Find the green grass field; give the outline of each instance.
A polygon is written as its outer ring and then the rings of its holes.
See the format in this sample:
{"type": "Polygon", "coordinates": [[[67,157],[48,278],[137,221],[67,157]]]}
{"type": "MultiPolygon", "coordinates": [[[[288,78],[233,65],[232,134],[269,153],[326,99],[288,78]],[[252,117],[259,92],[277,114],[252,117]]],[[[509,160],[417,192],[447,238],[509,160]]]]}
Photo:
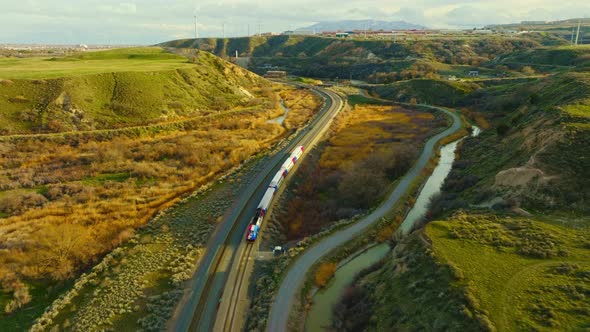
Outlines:
{"type": "Polygon", "coordinates": [[[8,58],[0,59],[0,114],[0,133],[4,135],[118,128],[122,127],[168,121],[213,111],[224,111],[248,102],[248,106],[256,106],[250,102],[261,88],[270,84],[255,75],[205,52],[200,52],[191,58],[169,53],[161,47],[121,49],[85,53],[63,58],[26,58],[22,59],[8,58]]]}
{"type": "Polygon", "coordinates": [[[65,77],[114,72],[127,72],[132,71],[140,72],[170,70],[181,68],[188,68],[193,66],[186,57],[169,53],[157,47],[118,49],[106,51],[90,52],[63,58],[44,58],[40,57],[26,58],[0,58],[0,79],[41,79],[65,77]]]}
{"type": "Polygon", "coordinates": [[[590,327],[590,299],[587,295],[590,291],[590,248],[588,240],[590,233],[588,229],[574,229],[518,218],[458,214],[452,217],[447,221],[430,223],[426,229],[426,234],[432,242],[432,247],[437,257],[457,270],[467,285],[467,290],[477,299],[482,310],[486,311],[498,331],[533,330],[558,330],[567,331],[584,329],[590,327]]]}

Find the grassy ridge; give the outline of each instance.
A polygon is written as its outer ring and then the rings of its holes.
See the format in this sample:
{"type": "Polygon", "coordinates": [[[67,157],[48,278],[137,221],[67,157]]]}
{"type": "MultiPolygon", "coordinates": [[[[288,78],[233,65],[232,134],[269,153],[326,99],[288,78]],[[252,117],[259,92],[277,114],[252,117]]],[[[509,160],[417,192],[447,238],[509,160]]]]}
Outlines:
{"type": "Polygon", "coordinates": [[[432,242],[432,247],[436,255],[455,269],[455,273],[469,281],[468,292],[475,297],[481,309],[487,311],[498,331],[558,329],[564,331],[578,330],[590,324],[589,314],[590,300],[585,296],[590,290],[590,251],[587,240],[589,235],[588,229],[578,230],[522,218],[493,217],[482,215],[460,215],[454,216],[447,221],[430,223],[426,229],[426,234],[432,242]]]}
{"type": "Polygon", "coordinates": [[[590,45],[577,46],[579,47],[566,46],[551,48],[544,48],[532,50],[520,51],[503,56],[496,60],[494,62],[510,64],[511,63],[526,63],[534,65],[551,66],[557,67],[564,66],[575,66],[579,68],[590,66],[590,45]]]}
{"type": "Polygon", "coordinates": [[[496,37],[483,37],[476,40],[463,37],[444,40],[438,40],[400,41],[394,42],[390,40],[344,40],[336,38],[331,38],[311,36],[291,36],[283,35],[279,36],[224,39],[188,39],[171,41],[160,44],[160,46],[181,48],[194,47],[210,51],[217,50],[228,50],[232,52],[236,51],[245,56],[263,57],[282,56],[288,57],[315,56],[366,56],[369,52],[381,58],[403,58],[409,55],[413,56],[445,58],[456,55],[444,50],[459,48],[467,43],[471,44],[473,50],[465,51],[472,54],[485,53],[491,53],[505,50],[510,51],[524,47],[528,48],[540,45],[533,40],[526,38],[519,38],[507,39],[496,37]]]}
{"type": "Polygon", "coordinates": [[[236,50],[243,57],[251,57],[249,68],[258,73],[266,72],[268,64],[286,69],[294,75],[327,78],[350,78],[365,80],[375,73],[384,73],[404,70],[420,59],[437,64],[477,66],[498,56],[518,50],[532,49],[541,45],[533,36],[518,38],[505,38],[494,36],[481,36],[476,38],[462,37],[439,39],[407,40],[371,40],[330,38],[313,36],[282,36],[221,39],[185,39],[162,43],[161,46],[182,48],[189,47],[210,51],[220,56],[233,56],[236,50]]]}
{"type": "Polygon", "coordinates": [[[480,331],[489,329],[490,324],[485,312],[481,311],[471,297],[464,290],[465,281],[459,273],[449,265],[437,260],[425,239],[419,233],[414,233],[402,242],[389,258],[365,270],[360,272],[352,286],[345,292],[340,302],[334,309],[335,327],[341,331],[461,331],[480,331]]]}
{"type": "Polygon", "coordinates": [[[414,98],[420,103],[443,105],[455,105],[463,101],[465,97],[479,88],[479,85],[473,83],[448,81],[432,79],[413,79],[374,87],[370,87],[370,91],[386,99],[407,102],[414,98]]]}
{"type": "Polygon", "coordinates": [[[190,63],[186,57],[164,52],[161,48],[141,48],[89,53],[72,57],[48,60],[35,58],[0,60],[0,76],[18,73],[17,78],[0,80],[3,93],[0,97],[0,107],[4,115],[0,121],[0,131],[5,134],[100,129],[143,124],[205,114],[211,110],[221,111],[250,103],[252,99],[253,89],[270,85],[255,75],[202,51],[192,58],[194,63],[190,63]]]}
{"type": "Polygon", "coordinates": [[[166,52],[162,48],[155,47],[143,48],[118,49],[106,51],[92,52],[61,58],[0,58],[0,79],[43,79],[76,76],[109,72],[150,71],[168,70],[185,67],[191,67],[191,64],[186,57],[166,52]]]}

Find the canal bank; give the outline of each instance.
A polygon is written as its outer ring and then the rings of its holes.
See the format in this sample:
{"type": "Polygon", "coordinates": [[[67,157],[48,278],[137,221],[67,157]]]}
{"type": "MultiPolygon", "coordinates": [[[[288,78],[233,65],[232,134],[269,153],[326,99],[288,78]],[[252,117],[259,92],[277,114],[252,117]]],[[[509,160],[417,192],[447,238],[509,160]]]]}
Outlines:
{"type": "MultiPolygon", "coordinates": [[[[327,286],[317,291],[313,296],[312,306],[307,314],[305,325],[305,332],[323,332],[330,328],[332,323],[332,309],[348,286],[359,272],[378,262],[386,256],[390,249],[388,243],[383,243],[364,250],[357,254],[353,255],[351,259],[341,263],[330,282],[327,286]]],[[[417,222],[423,219],[427,211],[431,198],[440,192],[443,183],[450,172],[455,158],[455,152],[458,144],[463,138],[443,146],[440,151],[440,157],[436,166],[422,188],[414,205],[408,213],[397,231],[403,236],[408,234],[417,222]]],[[[474,125],[471,136],[479,135],[480,129],[474,125]]]]}

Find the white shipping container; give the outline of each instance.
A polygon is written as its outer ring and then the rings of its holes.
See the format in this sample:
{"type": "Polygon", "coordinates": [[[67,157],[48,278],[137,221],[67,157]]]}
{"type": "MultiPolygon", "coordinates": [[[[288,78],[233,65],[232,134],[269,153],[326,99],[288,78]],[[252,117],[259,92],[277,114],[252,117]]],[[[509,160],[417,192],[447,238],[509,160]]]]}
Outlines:
{"type": "Polygon", "coordinates": [[[283,176],[284,170],[282,167],[276,174],[273,178],[269,186],[269,187],[273,187],[277,189],[279,188],[284,178],[283,176]]]}
{"type": "Polygon", "coordinates": [[[273,197],[275,190],[274,188],[268,188],[263,197],[259,205],[258,204],[258,208],[262,209],[266,211],[268,208],[273,197]]]}
{"type": "Polygon", "coordinates": [[[299,159],[302,154],[303,154],[304,148],[303,146],[298,146],[291,154],[291,160],[294,156],[297,159],[299,159]]]}

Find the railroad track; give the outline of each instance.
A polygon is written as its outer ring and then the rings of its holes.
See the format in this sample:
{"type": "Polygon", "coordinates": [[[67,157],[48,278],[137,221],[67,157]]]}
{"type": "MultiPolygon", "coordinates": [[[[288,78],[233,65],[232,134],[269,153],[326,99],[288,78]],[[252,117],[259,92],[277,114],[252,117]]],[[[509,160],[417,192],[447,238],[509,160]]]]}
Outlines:
{"type": "Polygon", "coordinates": [[[235,317],[238,310],[238,306],[240,298],[241,291],[245,281],[247,282],[248,274],[246,273],[248,265],[250,261],[251,254],[255,244],[247,243],[245,249],[241,255],[240,260],[238,265],[237,278],[231,294],[228,300],[230,308],[228,313],[225,317],[223,325],[223,331],[235,331],[234,327],[235,317]]]}
{"type": "MultiPolygon", "coordinates": [[[[223,331],[235,330],[238,305],[234,298],[239,298],[242,289],[247,282],[247,277],[246,273],[249,260],[255,245],[247,245],[238,259],[238,253],[241,245],[245,243],[245,230],[254,211],[270,179],[277,171],[289,151],[298,145],[311,146],[322,136],[331,120],[342,107],[342,100],[336,93],[316,88],[311,88],[314,92],[322,96],[325,100],[325,104],[319,115],[313,119],[311,124],[294,139],[280,152],[271,158],[268,165],[259,173],[237,201],[232,206],[231,211],[222,224],[213,234],[207,246],[207,251],[196,273],[191,286],[191,291],[181,302],[181,306],[168,329],[172,331],[211,331],[218,314],[219,304],[230,273],[236,259],[245,263],[239,265],[238,277],[230,296],[231,300],[229,312],[225,313],[223,331]]],[[[224,298],[224,302],[229,299],[224,298]]]]}

